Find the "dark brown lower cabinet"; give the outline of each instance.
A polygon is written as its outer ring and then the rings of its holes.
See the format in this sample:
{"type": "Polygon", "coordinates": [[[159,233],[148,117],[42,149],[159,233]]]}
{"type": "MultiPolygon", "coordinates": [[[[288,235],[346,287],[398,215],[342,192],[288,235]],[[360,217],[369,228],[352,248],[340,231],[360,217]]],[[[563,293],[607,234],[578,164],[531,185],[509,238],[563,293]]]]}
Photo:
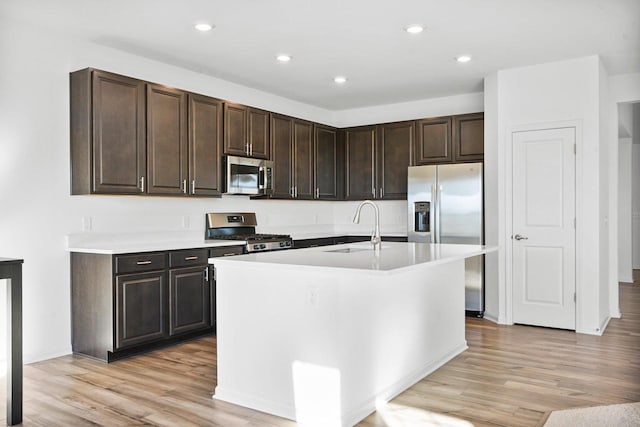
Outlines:
{"type": "Polygon", "coordinates": [[[170,309],[169,316],[170,320],[169,335],[175,335],[201,329],[205,329],[211,326],[210,309],[211,304],[208,268],[207,265],[169,270],[169,305],[170,309]]]}
{"type": "Polygon", "coordinates": [[[166,317],[166,274],[164,270],[144,273],[121,275],[115,277],[116,291],[116,350],[132,346],[159,340],[168,337],[166,317]]]}
{"type": "Polygon", "coordinates": [[[201,335],[213,332],[215,324],[215,300],[212,294],[215,290],[212,274],[207,263],[208,257],[242,253],[242,248],[231,247],[212,254],[206,248],[198,249],[112,255],[81,253],[71,253],[72,350],[74,354],[80,354],[109,362],[124,357],[201,335]]]}

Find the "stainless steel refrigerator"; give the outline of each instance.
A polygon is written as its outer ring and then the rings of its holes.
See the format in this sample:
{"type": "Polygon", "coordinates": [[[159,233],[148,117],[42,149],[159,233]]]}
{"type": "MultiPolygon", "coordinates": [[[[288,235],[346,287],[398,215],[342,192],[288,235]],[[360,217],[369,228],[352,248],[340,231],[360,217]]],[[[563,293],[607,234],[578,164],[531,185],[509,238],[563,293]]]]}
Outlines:
{"type": "MultiPolygon", "coordinates": [[[[463,163],[432,166],[417,166],[408,168],[408,242],[416,242],[464,244],[484,244],[483,197],[483,163],[463,163]]],[[[481,317],[484,313],[484,255],[466,259],[465,307],[467,315],[481,317]]]]}

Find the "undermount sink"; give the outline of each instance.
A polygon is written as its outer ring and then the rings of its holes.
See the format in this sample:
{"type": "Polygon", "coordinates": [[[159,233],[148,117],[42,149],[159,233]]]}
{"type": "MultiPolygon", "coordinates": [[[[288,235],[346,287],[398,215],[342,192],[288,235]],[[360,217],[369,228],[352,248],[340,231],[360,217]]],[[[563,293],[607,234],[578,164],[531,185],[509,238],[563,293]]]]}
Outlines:
{"type": "Polygon", "coordinates": [[[372,249],[358,248],[348,247],[346,248],[345,248],[329,250],[323,251],[325,252],[344,253],[350,253],[354,252],[367,251],[372,249]]]}

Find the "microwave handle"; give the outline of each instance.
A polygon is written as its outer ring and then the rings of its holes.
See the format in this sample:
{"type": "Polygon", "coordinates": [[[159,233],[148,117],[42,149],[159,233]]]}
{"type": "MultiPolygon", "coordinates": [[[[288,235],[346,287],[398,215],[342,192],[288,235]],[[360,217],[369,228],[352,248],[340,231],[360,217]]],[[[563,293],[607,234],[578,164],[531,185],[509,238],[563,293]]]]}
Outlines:
{"type": "Polygon", "coordinates": [[[266,187],[266,182],[267,178],[266,169],[264,166],[259,166],[258,187],[259,190],[264,190],[266,187]]]}

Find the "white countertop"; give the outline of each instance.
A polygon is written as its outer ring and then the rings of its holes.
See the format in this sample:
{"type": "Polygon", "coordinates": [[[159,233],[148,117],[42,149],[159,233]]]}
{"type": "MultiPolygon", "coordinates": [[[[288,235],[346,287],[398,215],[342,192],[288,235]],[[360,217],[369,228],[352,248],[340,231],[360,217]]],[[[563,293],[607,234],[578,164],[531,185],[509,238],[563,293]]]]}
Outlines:
{"type": "Polygon", "coordinates": [[[80,234],[67,236],[67,252],[73,252],[103,254],[118,254],[144,252],[219,247],[244,245],[246,241],[214,240],[206,240],[198,233],[197,237],[193,234],[170,232],[166,233],[144,233],[91,235],[80,234]]]}
{"type": "Polygon", "coordinates": [[[497,250],[496,247],[477,245],[443,244],[392,242],[383,242],[380,254],[375,254],[369,242],[358,243],[261,253],[256,253],[224,258],[210,258],[209,262],[217,266],[228,265],[237,265],[241,263],[257,263],[260,267],[265,266],[280,268],[284,266],[315,270],[337,269],[358,270],[373,272],[394,272],[412,268],[419,265],[431,263],[435,264],[455,261],[497,250]]]}

